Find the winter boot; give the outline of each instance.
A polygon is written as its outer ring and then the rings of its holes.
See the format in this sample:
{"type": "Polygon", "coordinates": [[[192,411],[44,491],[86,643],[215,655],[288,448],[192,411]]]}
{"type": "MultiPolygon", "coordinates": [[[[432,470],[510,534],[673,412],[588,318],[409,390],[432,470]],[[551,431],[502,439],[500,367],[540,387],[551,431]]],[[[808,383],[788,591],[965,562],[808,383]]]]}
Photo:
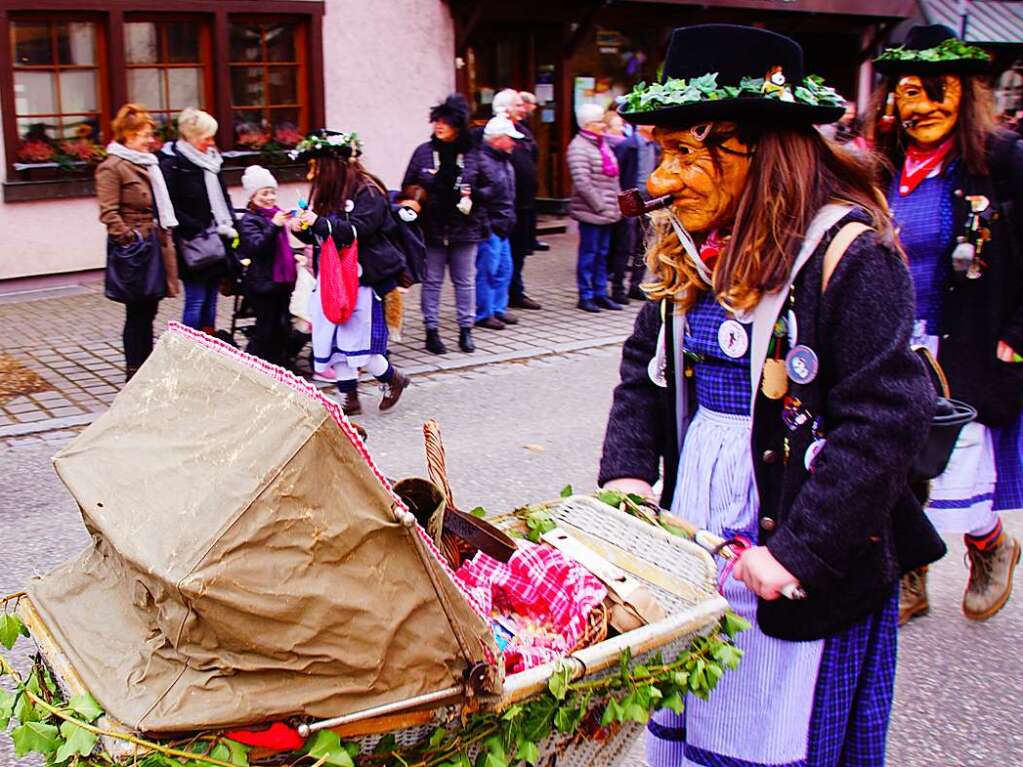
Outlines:
{"type": "Polygon", "coordinates": [[[447,353],[446,347],[440,337],[438,329],[428,329],[426,331],[425,347],[427,351],[437,355],[442,355],[447,353]]]}
{"type": "Polygon", "coordinates": [[[396,369],[393,369],[393,373],[391,379],[386,383],[381,384],[381,390],[383,394],[379,407],[380,411],[388,411],[396,405],[402,394],[411,381],[408,377],[396,369]]]}
{"type": "Polygon", "coordinates": [[[1021,546],[1018,540],[1007,534],[1002,534],[1000,541],[984,549],[968,544],[966,550],[970,565],[970,577],[963,599],[963,612],[967,618],[977,621],[987,620],[1001,610],[1008,600],[1012,591],[1014,569],[1021,557],[1021,546]]]}
{"type": "Polygon", "coordinates": [[[460,328],[459,339],[459,347],[463,353],[473,353],[476,349],[472,335],[472,328],[465,327],[460,328]]]}
{"type": "Polygon", "coordinates": [[[899,625],[903,626],[916,616],[926,615],[929,611],[929,604],[927,594],[927,573],[928,569],[926,566],[909,572],[902,577],[900,585],[899,602],[899,625]]]}

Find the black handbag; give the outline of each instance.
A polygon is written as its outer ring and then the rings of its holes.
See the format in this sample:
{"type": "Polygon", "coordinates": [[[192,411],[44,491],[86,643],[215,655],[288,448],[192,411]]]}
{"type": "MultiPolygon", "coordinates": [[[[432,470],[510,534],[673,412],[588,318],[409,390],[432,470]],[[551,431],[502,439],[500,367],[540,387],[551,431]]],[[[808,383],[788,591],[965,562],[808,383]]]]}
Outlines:
{"type": "Polygon", "coordinates": [[[932,418],[927,439],[922,449],[916,456],[911,467],[910,478],[913,483],[921,482],[936,478],[945,471],[962,428],[977,417],[977,410],[966,403],[950,398],[950,389],[941,366],[926,347],[915,347],[914,351],[922,362],[936,391],[937,396],[935,413],[932,418]]]}
{"type": "Polygon", "coordinates": [[[105,276],[105,294],[108,299],[122,303],[131,303],[162,299],[166,293],[166,274],[163,262],[158,229],[154,226],[148,237],[137,236],[133,242],[124,245],[108,236],[105,276]]]}
{"type": "Polygon", "coordinates": [[[181,255],[185,265],[189,270],[200,271],[207,269],[226,260],[227,254],[225,244],[215,227],[211,226],[190,239],[181,238],[181,255]]]}

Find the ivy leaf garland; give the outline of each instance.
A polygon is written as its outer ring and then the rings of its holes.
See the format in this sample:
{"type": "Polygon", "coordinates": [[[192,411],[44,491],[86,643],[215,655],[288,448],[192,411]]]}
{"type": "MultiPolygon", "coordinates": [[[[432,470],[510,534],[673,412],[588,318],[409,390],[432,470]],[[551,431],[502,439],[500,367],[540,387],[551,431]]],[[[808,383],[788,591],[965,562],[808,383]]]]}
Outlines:
{"type": "Polygon", "coordinates": [[[986,62],[991,60],[991,56],[984,49],[950,37],[931,49],[908,49],[902,46],[886,49],[875,61],[913,62],[950,62],[966,60],[973,60],[986,62]]]}
{"type": "MultiPolygon", "coordinates": [[[[748,98],[764,98],[781,100],[789,94],[788,87],[764,90],[765,78],[743,77],[738,86],[718,85],[716,72],[687,80],[680,78],[670,78],[663,83],[638,83],[622,100],[625,113],[646,112],[680,105],[725,99],[748,98]]],[[[843,98],[819,76],[809,75],[790,92],[795,101],[814,106],[840,106],[844,104],[843,98]]]]}

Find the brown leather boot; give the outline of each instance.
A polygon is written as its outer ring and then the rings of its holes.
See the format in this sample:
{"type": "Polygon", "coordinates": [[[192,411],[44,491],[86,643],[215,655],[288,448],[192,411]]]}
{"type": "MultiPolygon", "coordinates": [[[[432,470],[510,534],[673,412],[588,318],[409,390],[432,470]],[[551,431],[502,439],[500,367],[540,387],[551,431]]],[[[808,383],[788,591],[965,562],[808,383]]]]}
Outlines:
{"type": "Polygon", "coordinates": [[[394,369],[392,378],[388,383],[380,385],[383,395],[379,407],[380,411],[387,411],[394,407],[397,403],[405,389],[409,385],[410,379],[398,370],[394,369]]]}
{"type": "Polygon", "coordinates": [[[966,556],[970,563],[970,577],[963,598],[963,612],[967,618],[977,621],[987,620],[1001,610],[1011,596],[1014,570],[1021,557],[1021,547],[1019,541],[1006,533],[1000,543],[986,550],[980,550],[970,545],[966,546],[966,556]]]}
{"type": "Polygon", "coordinates": [[[361,405],[357,391],[344,392],[341,404],[342,409],[346,416],[358,415],[362,413],[361,405]]]}
{"type": "Polygon", "coordinates": [[[900,584],[899,603],[899,625],[903,626],[914,617],[925,615],[929,612],[929,605],[926,586],[928,569],[927,566],[911,571],[902,577],[900,584]]]}

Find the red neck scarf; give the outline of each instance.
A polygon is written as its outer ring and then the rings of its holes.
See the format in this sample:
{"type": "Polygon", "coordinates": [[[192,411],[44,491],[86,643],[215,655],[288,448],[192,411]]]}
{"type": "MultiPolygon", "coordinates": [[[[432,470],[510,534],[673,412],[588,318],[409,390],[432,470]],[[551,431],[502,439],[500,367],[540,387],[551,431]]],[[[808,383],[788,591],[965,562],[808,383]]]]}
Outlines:
{"type": "Polygon", "coordinates": [[[730,235],[722,236],[718,230],[713,230],[708,236],[704,242],[700,247],[699,253],[701,259],[712,272],[722,252],[730,239],[730,235]]]}
{"type": "Polygon", "coordinates": [[[907,150],[900,178],[899,191],[900,196],[906,196],[913,192],[932,171],[942,163],[949,153],[954,145],[954,137],[949,137],[947,140],[934,149],[926,150],[920,149],[911,145],[907,150]]]}

